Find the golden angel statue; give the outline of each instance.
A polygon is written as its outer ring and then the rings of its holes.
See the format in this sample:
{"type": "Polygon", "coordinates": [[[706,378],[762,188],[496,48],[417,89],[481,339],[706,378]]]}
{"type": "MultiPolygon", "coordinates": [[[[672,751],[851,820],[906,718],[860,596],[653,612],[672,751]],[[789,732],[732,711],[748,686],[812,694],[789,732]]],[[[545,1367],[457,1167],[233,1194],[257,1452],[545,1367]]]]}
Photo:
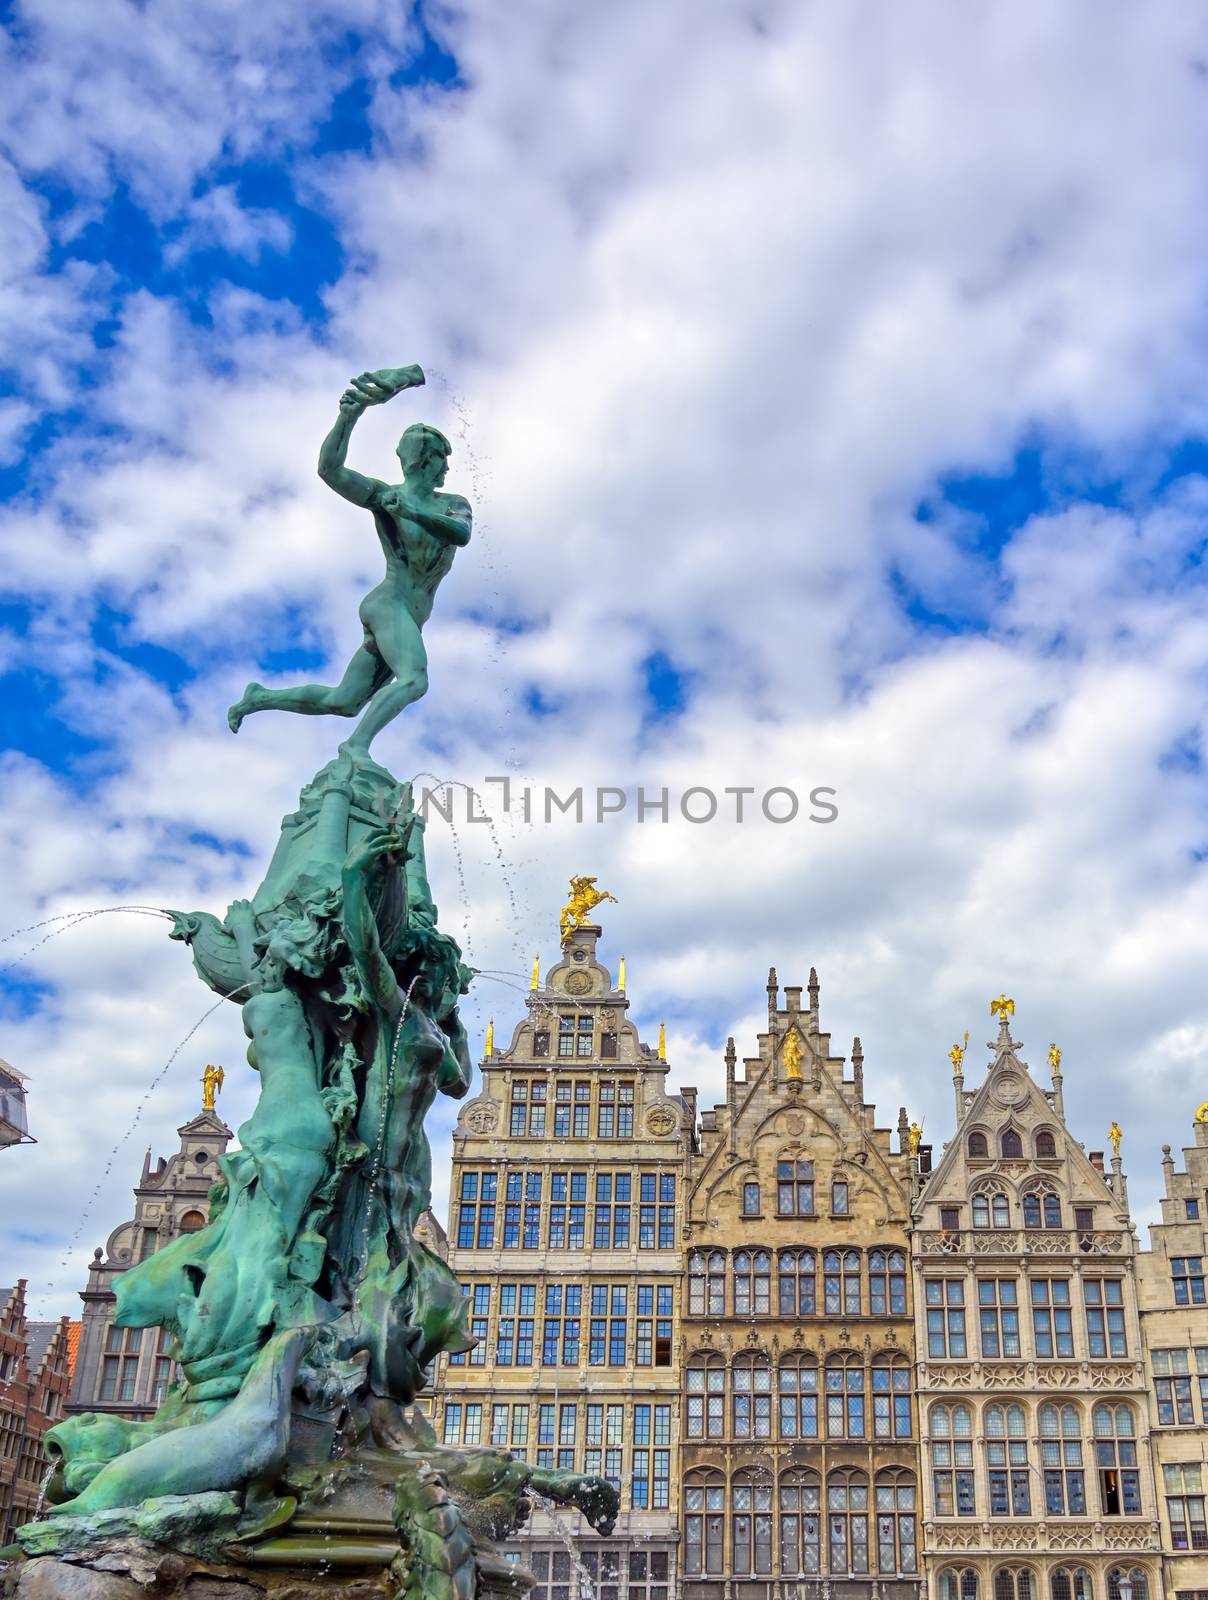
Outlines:
{"type": "Polygon", "coordinates": [[[224,1069],[220,1066],[207,1065],[201,1079],[203,1090],[203,1110],[214,1110],[216,1105],[216,1095],[222,1088],[225,1077],[224,1069]]]}
{"type": "Polygon", "coordinates": [[[802,1048],[799,1034],[795,1028],[791,1028],[785,1038],[782,1054],[785,1081],[800,1081],[802,1077],[801,1063],[802,1057],[802,1048]]]}
{"type": "Polygon", "coordinates": [[[611,893],[599,890],[595,887],[597,880],[594,876],[579,875],[569,879],[570,899],[560,913],[560,935],[563,946],[567,944],[573,931],[584,924],[590,911],[599,904],[606,901],[618,903],[611,893]]]}

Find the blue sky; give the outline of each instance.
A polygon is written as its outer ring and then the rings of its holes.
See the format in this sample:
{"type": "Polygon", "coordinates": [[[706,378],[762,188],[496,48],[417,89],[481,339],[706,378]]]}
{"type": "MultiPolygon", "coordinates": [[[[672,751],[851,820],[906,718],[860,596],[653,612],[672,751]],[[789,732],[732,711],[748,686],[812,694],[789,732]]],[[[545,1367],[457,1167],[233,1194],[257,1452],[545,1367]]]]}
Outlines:
{"type": "MultiPolygon", "coordinates": [[[[622,902],[607,910],[606,959],[626,949],[634,1007],[648,1038],[667,1018],[673,1079],[716,1092],[725,1034],[752,1041],[768,964],[790,983],[817,965],[838,1050],[858,1031],[884,1121],[903,1103],[946,1138],[946,1050],[1003,987],[1015,994],[1027,1058],[1062,1040],[1077,1136],[1099,1146],[1105,1093],[1123,1126],[1134,1201],[1152,1207],[1161,1142],[1181,1143],[1203,1091],[1208,835],[1203,748],[1208,659],[1202,571],[1208,474],[1205,26],[1189,7],[1108,5],[869,8],[617,4],[603,17],[541,1],[412,11],[371,0],[260,3],[21,0],[7,8],[0,190],[0,680],[5,928],[108,904],[221,906],[252,887],[280,817],[336,737],[320,720],[256,718],[233,740],[223,714],[247,679],[329,678],[357,643],[356,603],[377,572],[370,530],[314,478],[314,454],[352,372],[419,359],[430,384],[361,421],[351,459],[385,474],[399,428],[423,415],[455,442],[450,485],[471,497],[477,524],[427,627],[433,690],[378,747],[395,770],[554,785],[837,787],[841,816],[832,826],[523,823],[433,837],[433,875],[451,927],[469,926],[483,978],[467,1004],[473,1027],[511,1024],[534,950],[552,957],[560,889],[570,872],[596,871],[622,902]]],[[[122,912],[78,923],[0,972],[0,1054],[29,1075],[36,1146],[3,1159],[0,1190],[37,1218],[0,1241],[0,1274],[28,1275],[44,1309],[66,1308],[92,1248],[124,1215],[144,1138],[167,1150],[206,1060],[241,1056],[234,1008],[208,1019],[143,1106],[145,1090],[209,1002],[155,919],[122,912]]],[[[250,1109],[251,1082],[231,1072],[225,1110],[233,1124],[250,1109]]],[[[41,940],[42,930],[0,945],[11,960],[41,940]]]]}

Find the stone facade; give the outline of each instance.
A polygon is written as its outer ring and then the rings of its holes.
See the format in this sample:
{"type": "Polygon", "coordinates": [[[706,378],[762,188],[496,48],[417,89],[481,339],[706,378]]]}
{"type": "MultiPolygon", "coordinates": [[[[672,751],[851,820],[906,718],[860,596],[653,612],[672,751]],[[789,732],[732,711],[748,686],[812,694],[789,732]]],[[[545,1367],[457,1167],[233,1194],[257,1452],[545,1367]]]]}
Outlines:
{"type": "Polygon", "coordinates": [[[1159,1527],[1149,1446],[1150,1420],[1137,1298],[1137,1250],[1119,1154],[1105,1173],[1102,1154],[1086,1155],[1065,1127],[1059,1052],[1052,1051],[1052,1088],[1038,1086],[1012,1039],[1004,1006],[986,1077],[976,1090],[965,1090],[961,1048],[954,1049],[956,1132],[933,1172],[919,1176],[912,1241],[923,1462],[924,1552],[932,1600],[1118,1600],[1121,1576],[1131,1580],[1133,1600],[1156,1600],[1162,1593],[1159,1527]]]}
{"type": "Polygon", "coordinates": [[[577,1512],[536,1512],[524,1538],[511,1540],[507,1553],[537,1573],[533,1600],[569,1600],[575,1573],[565,1536],[572,1538],[596,1600],[670,1600],[679,1540],[676,1489],[679,1479],[681,1212],[684,1162],[692,1146],[694,1109],[666,1092],[668,1065],[628,1021],[625,989],[597,959],[598,925],[573,930],[560,958],[529,994],[527,1011],[503,1049],[489,1049],[482,1063],[482,1088],[462,1109],[454,1135],[448,1257],[471,1302],[472,1328],[481,1341],[468,1355],[439,1358],[435,1423],[447,1442],[498,1442],[535,1465],[606,1476],[620,1491],[621,1509],[612,1538],[601,1539],[577,1512]]]}
{"type": "Polygon", "coordinates": [[[81,1298],[84,1304],[79,1348],[68,1410],[72,1412],[111,1412],[135,1420],[148,1418],[158,1408],[174,1372],[166,1333],[158,1329],[122,1329],[113,1325],[115,1280],[123,1271],[182,1233],[198,1230],[208,1222],[210,1188],[219,1177],[218,1158],[224,1153],[233,1133],[213,1110],[204,1110],[179,1129],[180,1147],[172,1157],[153,1162],[148,1149],[140,1180],[134,1191],[135,1215],[112,1231],[104,1249],[97,1248],[81,1298]]]}
{"type": "Polygon", "coordinates": [[[821,1028],[817,976],[811,971],[805,1006],[800,988],[779,989],[774,969],[768,981],[768,1026],[739,1072],[733,1040],[727,1045],[727,1100],[701,1116],[698,1151],[689,1150],[686,1176],[682,1479],[684,1594],[691,1600],[770,1600],[782,1594],[916,1598],[920,1580],[917,1427],[912,1391],[914,1335],[909,1274],[910,1159],[880,1126],[864,1095],[860,1040],[853,1042],[850,1076],[821,1028]]]}
{"type": "Polygon", "coordinates": [[[71,1376],[70,1323],[66,1316],[56,1323],[28,1321],[26,1313],[26,1280],[22,1279],[12,1288],[0,1288],[0,1547],[9,1544],[16,1529],[35,1517],[48,1464],[40,1444],[44,1433],[63,1415],[71,1376]]]}
{"type": "Polygon", "coordinates": [[[1208,1600],[1208,1525],[1205,1518],[1205,1492],[1208,1487],[1208,1306],[1205,1294],[1204,1262],[1208,1255],[1208,1123],[1198,1119],[1193,1124],[1194,1144],[1183,1151],[1183,1171],[1176,1171],[1169,1145],[1163,1148],[1164,1197],[1161,1202],[1162,1221],[1150,1228],[1151,1249],[1138,1257],[1138,1298],[1150,1380],[1150,1423],[1161,1520],[1166,1592],[1180,1600],[1208,1600]]]}

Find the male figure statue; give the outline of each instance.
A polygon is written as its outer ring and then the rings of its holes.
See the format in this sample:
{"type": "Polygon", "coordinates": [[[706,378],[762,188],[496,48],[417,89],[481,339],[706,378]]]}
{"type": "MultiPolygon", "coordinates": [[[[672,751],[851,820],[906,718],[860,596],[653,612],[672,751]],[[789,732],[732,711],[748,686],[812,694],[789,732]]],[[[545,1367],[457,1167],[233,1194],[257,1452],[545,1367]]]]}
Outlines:
{"type": "Polygon", "coordinates": [[[338,685],[269,689],[252,681],[228,712],[229,726],[237,733],[246,715],[271,708],[311,715],[363,716],[343,749],[366,754],[376,734],[405,707],[425,695],[428,686],[427,661],[420,630],[431,614],[437,586],[450,569],[456,550],[470,541],[472,513],[469,503],[461,496],[438,492],[445,479],[451,447],[446,437],[429,424],[415,423],[404,431],[396,448],[405,481],[392,486],[347,468],[345,459],[352,428],[366,406],[383,403],[401,390],[422,385],[426,379],[419,365],[364,373],[354,379],[340,400],[339,417],[320,448],[318,475],[341,496],[372,511],[386,561],[386,577],[361,602],[359,613],[365,635],[338,685]]]}

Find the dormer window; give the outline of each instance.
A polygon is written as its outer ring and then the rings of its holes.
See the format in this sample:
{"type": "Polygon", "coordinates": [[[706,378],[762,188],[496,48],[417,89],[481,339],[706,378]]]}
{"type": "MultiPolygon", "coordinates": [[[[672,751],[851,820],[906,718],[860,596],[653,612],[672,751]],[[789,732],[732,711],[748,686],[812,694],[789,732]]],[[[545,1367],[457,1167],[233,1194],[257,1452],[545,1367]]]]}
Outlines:
{"type": "Polygon", "coordinates": [[[1023,1158],[1023,1147],[1021,1135],[1013,1128],[1007,1128],[1002,1131],[1000,1145],[1001,1153],[1004,1158],[1023,1158]]]}
{"type": "Polygon", "coordinates": [[[988,1154],[988,1146],[986,1135],[981,1132],[974,1132],[969,1135],[967,1148],[969,1156],[973,1158],[986,1158],[988,1154]]]}

